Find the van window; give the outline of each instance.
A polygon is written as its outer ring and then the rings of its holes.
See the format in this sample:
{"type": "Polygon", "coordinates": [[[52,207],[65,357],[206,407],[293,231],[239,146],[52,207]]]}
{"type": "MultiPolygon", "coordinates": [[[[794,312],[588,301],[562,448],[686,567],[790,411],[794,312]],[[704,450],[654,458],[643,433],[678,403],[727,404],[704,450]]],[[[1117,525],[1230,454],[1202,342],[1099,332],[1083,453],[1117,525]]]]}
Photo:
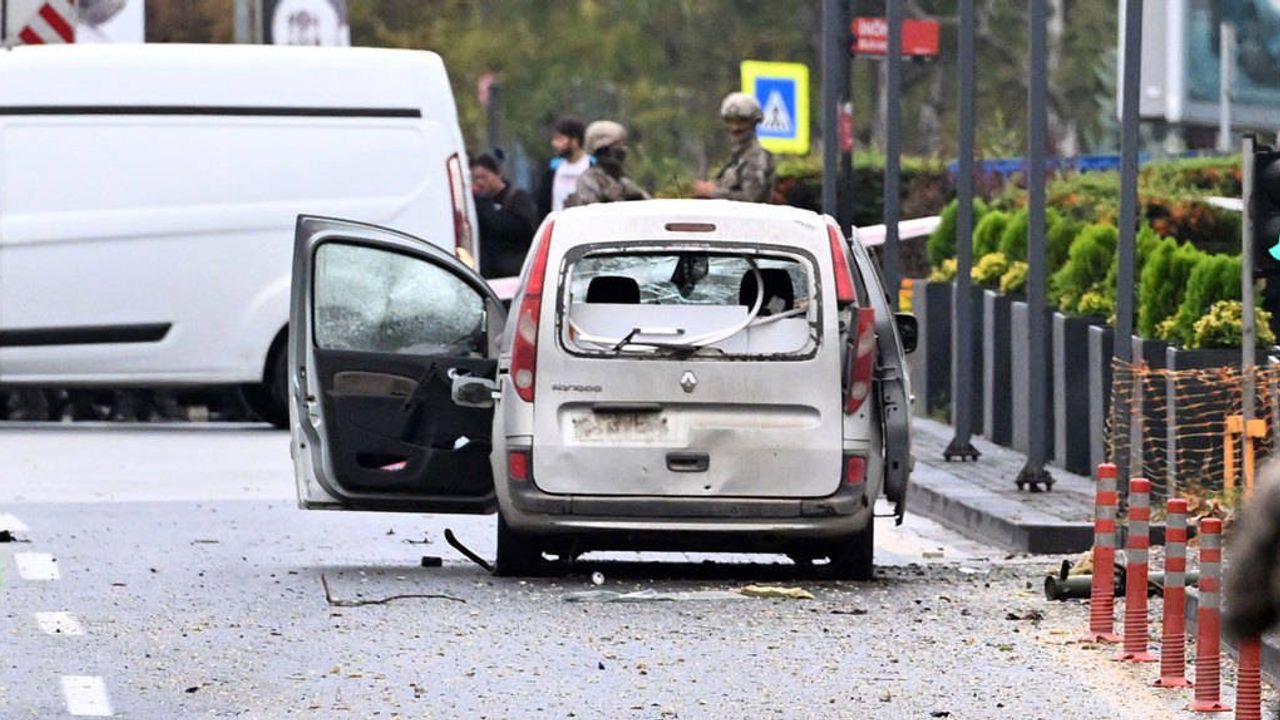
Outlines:
{"type": "Polygon", "coordinates": [[[594,253],[576,260],[568,270],[567,320],[563,339],[567,350],[585,354],[689,357],[758,356],[793,356],[811,354],[818,346],[819,304],[814,289],[812,262],[800,256],[767,256],[727,251],[683,250],[594,253]]]}
{"type": "Polygon", "coordinates": [[[317,248],[314,281],[314,335],[317,346],[322,349],[425,355],[464,355],[484,352],[484,299],[459,277],[436,265],[405,255],[368,247],[331,242],[317,248]]]}

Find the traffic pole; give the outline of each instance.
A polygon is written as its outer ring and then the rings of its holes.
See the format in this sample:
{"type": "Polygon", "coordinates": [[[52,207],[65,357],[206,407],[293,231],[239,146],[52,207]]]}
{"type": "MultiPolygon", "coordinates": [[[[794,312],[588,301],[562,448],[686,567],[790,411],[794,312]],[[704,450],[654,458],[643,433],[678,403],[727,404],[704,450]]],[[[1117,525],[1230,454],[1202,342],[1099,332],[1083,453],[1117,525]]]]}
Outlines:
{"type": "Polygon", "coordinates": [[[1116,528],[1117,492],[1116,481],[1117,469],[1114,464],[1102,463],[1097,468],[1095,503],[1095,542],[1093,552],[1093,569],[1090,594],[1090,616],[1089,639],[1095,642],[1117,643],[1120,639],[1114,632],[1114,569],[1117,541],[1116,528]]]}
{"type": "Polygon", "coordinates": [[[1223,704],[1220,697],[1220,657],[1221,653],[1219,600],[1221,569],[1221,542],[1222,520],[1215,518],[1203,518],[1199,524],[1200,549],[1199,554],[1199,602],[1197,616],[1197,642],[1195,666],[1195,695],[1189,709],[1196,712],[1223,712],[1231,710],[1230,706],[1223,704]]]}
{"type": "Polygon", "coordinates": [[[1261,720],[1261,650],[1259,637],[1254,636],[1240,640],[1238,654],[1238,671],[1236,695],[1236,720],[1261,720]]]}
{"type": "Polygon", "coordinates": [[[1175,498],[1168,500],[1166,514],[1162,636],[1160,663],[1160,677],[1155,683],[1156,687],[1171,688],[1191,687],[1191,682],[1186,679],[1186,655],[1185,580],[1187,531],[1186,526],[1187,500],[1175,498]]]}
{"type": "Polygon", "coordinates": [[[1148,609],[1147,596],[1150,501],[1151,482],[1144,478],[1132,478],[1129,487],[1129,505],[1127,526],[1125,607],[1123,619],[1123,650],[1114,660],[1129,662],[1154,662],[1157,658],[1149,652],[1147,633],[1148,609]]]}

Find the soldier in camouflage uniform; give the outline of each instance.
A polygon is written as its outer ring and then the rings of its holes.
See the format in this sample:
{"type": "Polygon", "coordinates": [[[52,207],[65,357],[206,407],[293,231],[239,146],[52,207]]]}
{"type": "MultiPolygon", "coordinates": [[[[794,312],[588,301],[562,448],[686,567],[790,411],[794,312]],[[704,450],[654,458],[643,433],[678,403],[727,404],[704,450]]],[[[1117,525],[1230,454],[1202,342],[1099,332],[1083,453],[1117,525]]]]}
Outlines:
{"type": "Polygon", "coordinates": [[[594,203],[649,199],[649,194],[625,175],[624,165],[627,153],[625,128],[616,122],[608,121],[595,121],[587,127],[584,134],[584,150],[595,157],[596,163],[578,178],[576,190],[565,199],[565,208],[594,203]]]}
{"type": "Polygon", "coordinates": [[[754,97],[740,92],[734,92],[725,97],[721,107],[721,115],[733,146],[733,154],[717,176],[717,181],[700,180],[693,182],[692,195],[701,198],[717,198],[765,203],[770,202],[775,182],[775,173],[772,155],[760,143],[756,135],[756,127],[764,118],[759,104],[754,97]]]}

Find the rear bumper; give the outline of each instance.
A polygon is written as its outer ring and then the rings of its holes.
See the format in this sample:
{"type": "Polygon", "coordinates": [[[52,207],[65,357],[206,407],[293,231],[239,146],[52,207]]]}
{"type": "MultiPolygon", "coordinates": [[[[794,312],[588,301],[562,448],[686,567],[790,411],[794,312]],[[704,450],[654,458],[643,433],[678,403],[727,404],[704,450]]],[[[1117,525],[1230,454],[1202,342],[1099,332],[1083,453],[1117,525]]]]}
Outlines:
{"type": "Polygon", "coordinates": [[[863,487],[843,487],[835,493],[826,497],[780,499],[573,495],[549,494],[530,483],[507,483],[506,487],[510,508],[504,507],[504,515],[513,527],[540,534],[635,532],[653,531],[739,534],[762,532],[798,539],[839,535],[857,531],[870,519],[871,509],[863,487]]]}

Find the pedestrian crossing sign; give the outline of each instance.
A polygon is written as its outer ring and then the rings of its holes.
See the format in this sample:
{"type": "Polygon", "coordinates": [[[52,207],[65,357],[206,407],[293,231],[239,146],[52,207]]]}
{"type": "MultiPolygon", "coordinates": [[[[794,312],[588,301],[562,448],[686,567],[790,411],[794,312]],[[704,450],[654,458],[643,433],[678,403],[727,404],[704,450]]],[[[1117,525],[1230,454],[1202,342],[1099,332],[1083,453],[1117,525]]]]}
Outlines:
{"type": "Polygon", "coordinates": [[[789,154],[808,154],[810,148],[809,129],[810,122],[809,89],[809,68],[806,64],[756,61],[747,60],[740,64],[742,91],[756,98],[762,108],[763,120],[757,128],[757,134],[762,145],[771,152],[789,154]]]}

